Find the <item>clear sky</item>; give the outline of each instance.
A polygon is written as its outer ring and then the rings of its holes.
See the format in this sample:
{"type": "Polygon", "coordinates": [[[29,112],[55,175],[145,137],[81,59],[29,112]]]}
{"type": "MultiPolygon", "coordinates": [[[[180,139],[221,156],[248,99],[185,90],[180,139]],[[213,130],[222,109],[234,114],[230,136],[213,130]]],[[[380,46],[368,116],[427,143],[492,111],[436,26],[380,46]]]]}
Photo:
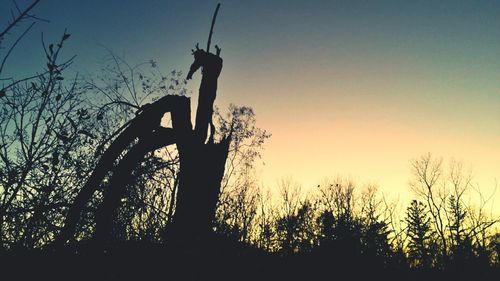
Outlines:
{"type": "MultiPolygon", "coordinates": [[[[453,158],[461,161],[472,170],[476,180],[485,190],[490,190],[500,178],[500,1],[292,1],[223,1],[217,21],[213,42],[221,46],[225,65],[220,79],[217,103],[223,107],[231,102],[254,107],[260,126],[273,133],[263,154],[264,166],[260,168],[264,184],[272,187],[280,177],[291,176],[307,187],[316,185],[326,177],[340,175],[350,176],[361,182],[377,183],[384,192],[395,195],[407,193],[410,175],[409,160],[428,152],[447,160],[453,158]]],[[[41,0],[35,15],[49,19],[51,23],[39,23],[17,51],[26,55],[9,68],[21,72],[37,65],[40,57],[40,31],[44,32],[46,38],[58,38],[66,27],[72,35],[65,54],[77,54],[74,69],[91,72],[98,68],[106,52],[101,46],[106,46],[132,63],[154,58],[166,72],[173,69],[186,71],[192,60],[190,50],[197,41],[205,46],[211,17],[217,1],[176,0],[112,1],[41,0]]],[[[11,0],[0,0],[0,7],[9,6],[11,0]]],[[[31,1],[17,0],[21,6],[31,1]]],[[[198,85],[193,81],[194,97],[198,85]]],[[[1,20],[6,11],[0,11],[1,20]]]]}

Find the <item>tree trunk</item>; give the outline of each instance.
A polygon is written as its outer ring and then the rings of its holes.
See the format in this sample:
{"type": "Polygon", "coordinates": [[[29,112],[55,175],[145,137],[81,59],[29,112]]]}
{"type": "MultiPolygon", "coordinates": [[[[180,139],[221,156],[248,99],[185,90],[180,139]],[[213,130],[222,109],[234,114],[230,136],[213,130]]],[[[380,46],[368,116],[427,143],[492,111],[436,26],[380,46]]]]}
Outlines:
{"type": "Polygon", "coordinates": [[[186,114],[190,114],[189,109],[184,113],[189,106],[189,99],[185,97],[168,95],[151,104],[145,106],[140,114],[132,120],[128,126],[124,129],[110,145],[100,158],[88,180],[77,195],[67,214],[64,225],[52,246],[57,247],[64,246],[68,240],[72,240],[83,209],[95,193],[99,188],[103,180],[110,171],[120,173],[114,165],[125,149],[136,139],[141,137],[142,141],[142,145],[146,144],[145,139],[150,142],[149,147],[143,149],[150,151],[171,144],[172,140],[167,138],[173,138],[173,136],[166,136],[168,130],[173,130],[159,127],[161,119],[166,112],[172,112],[172,119],[175,119],[178,124],[179,130],[184,131],[189,124],[184,124],[177,120],[184,120],[186,114]]]}
{"type": "Polygon", "coordinates": [[[120,206],[121,200],[126,195],[126,186],[134,181],[132,172],[144,159],[145,155],[157,149],[174,143],[176,139],[171,128],[160,128],[154,132],[145,136],[135,145],[130,149],[120,162],[110,181],[108,189],[100,206],[96,215],[96,229],[95,240],[100,246],[105,245],[112,231],[113,220],[115,211],[120,206]]]}
{"type": "MultiPolygon", "coordinates": [[[[188,80],[202,66],[202,80],[200,85],[195,127],[194,131],[187,132],[178,138],[177,143],[180,159],[179,186],[177,196],[177,205],[172,224],[167,231],[167,243],[172,242],[175,246],[184,247],[187,251],[191,246],[196,249],[206,243],[212,231],[212,224],[215,217],[215,211],[220,190],[221,181],[224,174],[225,166],[231,139],[230,135],[222,139],[220,143],[213,143],[213,136],[214,130],[212,122],[213,106],[216,96],[218,78],[222,69],[223,60],[217,55],[198,49],[194,52],[195,61],[191,66],[188,75],[188,80]],[[209,126],[212,127],[207,144],[206,142],[209,126]]],[[[186,128],[186,125],[176,124],[180,127],[186,128]]],[[[173,123],[174,128],[177,125],[173,123]]]]}
{"type": "Polygon", "coordinates": [[[180,162],[179,187],[177,195],[177,205],[172,224],[168,230],[167,244],[171,241],[178,246],[188,249],[190,245],[197,248],[207,242],[212,233],[212,224],[215,217],[216,207],[220,190],[221,182],[224,172],[230,139],[225,139],[219,143],[200,144],[197,142],[192,142],[179,150],[180,154],[180,162]]]}
{"type": "Polygon", "coordinates": [[[109,170],[114,170],[107,191],[96,215],[96,240],[98,249],[110,238],[114,214],[126,192],[127,185],[133,181],[132,172],[143,159],[145,155],[159,148],[175,143],[179,152],[180,161],[179,184],[173,221],[167,233],[170,242],[186,249],[198,249],[206,243],[211,235],[213,221],[231,138],[231,133],[218,143],[213,142],[214,129],[212,124],[213,104],[216,98],[217,80],[222,68],[222,59],[218,56],[199,49],[194,53],[195,59],[188,74],[188,80],[198,68],[202,67],[202,79],[200,87],[196,120],[196,126],[194,130],[191,121],[189,98],[170,95],[144,107],[142,111],[110,146],[101,159],[93,173],[77,197],[67,216],[65,225],[54,245],[62,245],[72,238],[82,210],[109,170]],[[160,122],[165,112],[171,112],[172,128],[161,128],[160,122]],[[125,154],[116,168],[112,166],[124,149],[138,137],[139,141],[125,154]],[[211,129],[208,143],[206,143],[209,125],[211,129]],[[186,247],[190,245],[196,248],[186,247]]]}

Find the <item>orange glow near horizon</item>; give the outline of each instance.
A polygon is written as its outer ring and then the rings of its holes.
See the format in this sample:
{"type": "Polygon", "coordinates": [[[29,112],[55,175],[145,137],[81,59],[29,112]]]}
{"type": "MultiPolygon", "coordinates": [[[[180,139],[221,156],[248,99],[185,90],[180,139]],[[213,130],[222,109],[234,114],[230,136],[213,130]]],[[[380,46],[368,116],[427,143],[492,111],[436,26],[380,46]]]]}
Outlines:
{"type": "MultiPolygon", "coordinates": [[[[229,103],[252,105],[256,112],[259,126],[273,134],[265,146],[262,162],[258,169],[263,185],[271,189],[276,189],[278,180],[284,177],[291,177],[302,185],[305,190],[310,190],[327,178],[338,176],[353,178],[359,186],[369,183],[376,184],[388,199],[400,197],[404,205],[413,197],[408,184],[412,177],[410,166],[411,160],[428,153],[443,159],[444,169],[453,160],[463,163],[465,173],[471,172],[474,178],[472,183],[480,187],[486,197],[495,191],[500,174],[500,111],[500,99],[490,96],[499,90],[495,81],[449,80],[458,74],[452,71],[448,73],[436,71],[431,65],[427,66],[417,62],[399,61],[395,56],[378,67],[363,65],[317,66],[316,61],[302,61],[304,66],[284,67],[288,63],[277,58],[267,62],[270,68],[258,70],[233,68],[233,64],[225,65],[225,72],[221,79],[218,104],[222,108],[229,103]],[[257,81],[249,77],[262,77],[257,81]]],[[[500,192],[495,192],[494,202],[500,202],[500,192]]],[[[500,214],[500,207],[495,207],[495,212],[500,214]]]]}

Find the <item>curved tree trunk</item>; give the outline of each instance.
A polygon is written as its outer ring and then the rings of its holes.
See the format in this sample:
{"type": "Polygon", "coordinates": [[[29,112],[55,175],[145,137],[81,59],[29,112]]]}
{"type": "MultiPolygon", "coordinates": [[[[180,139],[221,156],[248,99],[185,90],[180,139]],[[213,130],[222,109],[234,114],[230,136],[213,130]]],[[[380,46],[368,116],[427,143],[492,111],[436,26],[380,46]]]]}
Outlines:
{"type": "Polygon", "coordinates": [[[96,228],[95,239],[100,245],[104,245],[107,241],[112,230],[114,211],[120,206],[121,200],[126,195],[126,188],[128,184],[134,181],[132,171],[144,160],[144,156],[150,152],[162,147],[175,143],[175,136],[172,129],[168,128],[161,128],[150,134],[145,136],[139,140],[139,142],[130,149],[120,162],[110,181],[109,187],[102,203],[96,215],[96,228]]]}
{"type": "Polygon", "coordinates": [[[103,246],[110,237],[114,214],[126,192],[127,185],[133,181],[132,172],[143,159],[145,155],[159,148],[176,143],[179,153],[180,161],[179,184],[173,221],[168,231],[169,240],[180,247],[191,245],[197,247],[203,244],[210,235],[222,179],[231,139],[230,135],[222,139],[220,143],[213,143],[214,128],[212,124],[213,104],[216,98],[217,80],[222,68],[222,60],[219,56],[198,49],[194,52],[195,60],[188,75],[188,80],[201,66],[202,70],[202,81],[200,86],[195,130],[192,129],[189,98],[177,96],[166,96],[152,104],[144,107],[141,112],[110,146],[101,158],[96,168],[69,210],[65,225],[56,241],[56,245],[63,245],[72,238],[82,210],[109,171],[114,170],[107,191],[96,215],[96,232],[95,236],[98,247],[103,246]],[[172,128],[162,128],[159,123],[165,112],[171,112],[172,128]],[[138,137],[139,141],[125,154],[116,167],[113,166],[119,155],[138,137]],[[207,134],[210,140],[206,144],[207,134]],[[207,131],[212,126],[210,135],[207,131]]]}
{"type": "Polygon", "coordinates": [[[172,143],[172,141],[167,140],[163,145],[164,140],[158,135],[161,130],[160,123],[161,119],[166,112],[172,112],[172,116],[177,115],[183,116],[178,109],[189,107],[189,100],[187,97],[175,96],[165,96],[154,103],[144,107],[139,115],[133,119],[130,123],[117,137],[110,145],[100,158],[90,176],[78,194],[69,209],[62,229],[56,238],[52,246],[58,247],[63,246],[67,241],[72,240],[83,210],[92,197],[99,188],[106,175],[111,171],[117,172],[114,166],[119,157],[123,152],[133,141],[141,136],[155,136],[148,141],[157,141],[152,146],[148,152],[172,143]]]}

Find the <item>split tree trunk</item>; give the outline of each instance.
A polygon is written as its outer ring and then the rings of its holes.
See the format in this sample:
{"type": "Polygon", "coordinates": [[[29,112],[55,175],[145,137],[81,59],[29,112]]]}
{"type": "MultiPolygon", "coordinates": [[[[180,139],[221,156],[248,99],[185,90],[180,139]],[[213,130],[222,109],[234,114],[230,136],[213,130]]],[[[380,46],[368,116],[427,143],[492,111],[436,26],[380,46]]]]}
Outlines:
{"type": "Polygon", "coordinates": [[[181,165],[179,179],[179,187],[177,195],[177,205],[172,225],[169,225],[167,243],[182,243],[176,246],[189,247],[189,244],[196,248],[207,243],[212,231],[212,224],[215,217],[216,207],[228,152],[230,139],[226,139],[218,144],[209,143],[207,144],[201,144],[193,142],[180,149],[181,165]]]}
{"type": "Polygon", "coordinates": [[[56,245],[63,245],[74,236],[75,229],[84,206],[97,190],[101,182],[109,171],[113,171],[108,189],[105,193],[103,201],[96,214],[96,246],[100,248],[111,238],[113,220],[115,212],[120,206],[121,199],[125,196],[127,185],[133,181],[132,172],[144,159],[145,155],[159,148],[175,143],[179,152],[180,161],[179,184],[176,201],[176,207],[172,223],[167,231],[168,242],[183,249],[196,249],[207,243],[211,233],[221,182],[224,172],[231,136],[224,137],[219,144],[213,142],[214,129],[212,123],[213,105],[216,95],[218,78],[222,68],[222,60],[219,56],[220,48],[216,55],[198,49],[194,52],[195,60],[190,69],[188,80],[201,66],[202,70],[202,81],[200,86],[196,122],[194,130],[191,121],[189,98],[177,96],[166,96],[152,104],[144,107],[142,111],[120,135],[103,155],[94,171],[69,210],[65,225],[56,241],[56,245]],[[160,121],[165,112],[171,112],[172,128],[160,128],[160,121]],[[140,139],[124,156],[115,168],[114,164],[119,156],[128,145],[136,139],[140,139]],[[211,128],[207,141],[208,128],[211,128]]]}

